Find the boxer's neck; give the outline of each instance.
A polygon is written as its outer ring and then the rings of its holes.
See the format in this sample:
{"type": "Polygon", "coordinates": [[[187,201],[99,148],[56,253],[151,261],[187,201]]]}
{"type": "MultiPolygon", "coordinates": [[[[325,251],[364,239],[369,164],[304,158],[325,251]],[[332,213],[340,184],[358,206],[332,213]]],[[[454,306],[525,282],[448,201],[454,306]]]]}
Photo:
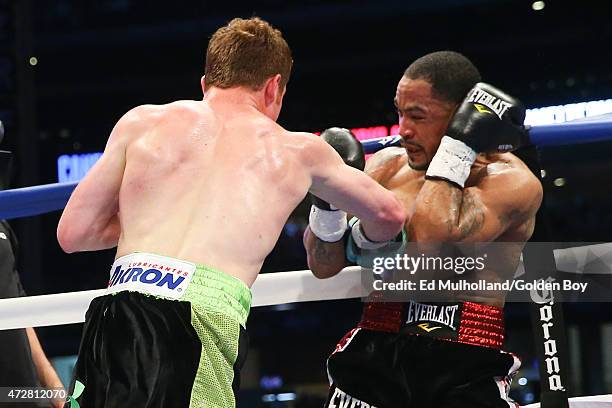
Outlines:
{"type": "Polygon", "coordinates": [[[263,91],[255,91],[242,87],[234,87],[225,89],[213,87],[205,92],[203,100],[213,106],[217,105],[230,106],[234,109],[248,109],[253,108],[261,112],[264,107],[264,100],[263,91]]]}

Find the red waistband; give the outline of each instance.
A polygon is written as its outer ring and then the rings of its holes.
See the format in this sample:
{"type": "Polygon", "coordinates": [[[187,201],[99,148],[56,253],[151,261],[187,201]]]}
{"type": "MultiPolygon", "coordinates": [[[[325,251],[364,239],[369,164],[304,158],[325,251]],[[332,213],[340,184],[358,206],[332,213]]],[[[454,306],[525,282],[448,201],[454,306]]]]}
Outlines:
{"type": "MultiPolygon", "coordinates": [[[[470,302],[458,302],[460,306],[459,324],[454,334],[444,337],[434,337],[445,340],[461,343],[498,349],[502,348],[504,337],[504,329],[503,308],[470,302]]],[[[372,330],[399,333],[402,329],[406,320],[405,311],[407,303],[395,302],[374,302],[365,303],[361,321],[357,327],[372,330]]],[[[424,330],[420,335],[434,335],[424,330]]]]}

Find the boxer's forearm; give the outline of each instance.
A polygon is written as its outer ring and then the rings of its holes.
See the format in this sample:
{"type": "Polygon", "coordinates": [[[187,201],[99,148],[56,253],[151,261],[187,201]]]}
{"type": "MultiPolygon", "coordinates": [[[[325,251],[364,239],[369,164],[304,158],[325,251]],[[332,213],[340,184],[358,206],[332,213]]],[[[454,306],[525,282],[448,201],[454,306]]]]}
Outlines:
{"type": "Polygon", "coordinates": [[[401,232],[406,220],[406,214],[403,206],[394,194],[390,192],[389,196],[390,198],[388,207],[379,213],[378,218],[360,218],[361,227],[367,237],[372,241],[376,241],[380,242],[389,240],[391,239],[401,232]]]}
{"type": "Polygon", "coordinates": [[[336,275],[347,265],[345,255],[344,240],[332,243],[325,242],[319,239],[307,228],[304,235],[304,245],[306,249],[308,265],[310,269],[317,278],[324,279],[329,278],[336,275]]]}
{"type": "Polygon", "coordinates": [[[412,240],[419,242],[455,242],[462,241],[482,228],[484,220],[484,213],[471,193],[466,189],[461,189],[449,182],[442,180],[427,180],[418,194],[410,221],[408,230],[412,240]]]}
{"type": "Polygon", "coordinates": [[[91,237],[81,251],[91,251],[107,249],[116,247],[121,233],[121,227],[118,214],[116,214],[103,226],[101,226],[99,230],[91,234],[91,237]]]}
{"type": "Polygon", "coordinates": [[[98,247],[97,249],[107,249],[112,248],[117,246],[120,237],[121,231],[121,226],[118,214],[115,214],[108,222],[104,229],[100,232],[98,241],[94,243],[96,243],[98,247]]]}
{"type": "Polygon", "coordinates": [[[86,234],[74,234],[70,232],[71,225],[67,225],[62,229],[58,229],[58,240],[63,250],[68,253],[100,250],[112,248],[117,246],[121,231],[121,227],[118,214],[116,214],[107,221],[98,225],[93,225],[86,234]]]}

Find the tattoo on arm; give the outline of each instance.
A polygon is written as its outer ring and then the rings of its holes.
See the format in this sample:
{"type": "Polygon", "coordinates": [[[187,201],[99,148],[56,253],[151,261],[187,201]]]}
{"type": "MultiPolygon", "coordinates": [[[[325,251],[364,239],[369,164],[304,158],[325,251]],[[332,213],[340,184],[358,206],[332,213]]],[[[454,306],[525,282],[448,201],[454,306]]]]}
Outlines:
{"type": "Polygon", "coordinates": [[[468,190],[452,189],[452,202],[451,209],[456,215],[452,223],[448,223],[449,233],[451,233],[455,230],[459,230],[459,240],[462,240],[478,232],[483,228],[485,219],[485,214],[481,205],[473,194],[468,190]]]}
{"type": "Polygon", "coordinates": [[[524,219],[525,215],[521,210],[517,208],[512,208],[508,214],[500,214],[498,217],[501,223],[503,224],[512,225],[520,222],[524,219]]]}
{"type": "MultiPolygon", "coordinates": [[[[481,231],[485,222],[485,212],[481,202],[478,200],[477,196],[468,190],[463,191],[456,189],[452,193],[452,205],[451,210],[457,215],[453,223],[448,225],[449,234],[458,229],[459,233],[458,238],[462,240],[481,231]]],[[[526,213],[518,208],[513,208],[507,213],[501,213],[496,216],[500,225],[505,229],[511,226],[520,224],[525,221],[526,213]]]]}
{"type": "Polygon", "coordinates": [[[319,239],[315,237],[314,254],[315,258],[318,263],[326,264],[330,264],[335,260],[335,256],[334,251],[330,250],[329,246],[330,244],[319,239]]]}

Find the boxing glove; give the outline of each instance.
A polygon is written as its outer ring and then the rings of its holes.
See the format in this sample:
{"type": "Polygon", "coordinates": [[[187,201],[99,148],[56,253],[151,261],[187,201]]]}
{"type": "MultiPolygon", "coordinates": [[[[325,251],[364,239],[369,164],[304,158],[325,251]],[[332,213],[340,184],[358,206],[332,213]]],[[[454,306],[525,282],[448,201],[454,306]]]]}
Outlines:
{"type": "Polygon", "coordinates": [[[525,118],[526,110],[523,104],[517,99],[486,83],[478,83],[470,91],[453,116],[438,149],[431,162],[426,173],[426,177],[445,179],[463,187],[478,153],[491,153],[512,151],[530,142],[528,132],[523,123],[525,118]]]}

